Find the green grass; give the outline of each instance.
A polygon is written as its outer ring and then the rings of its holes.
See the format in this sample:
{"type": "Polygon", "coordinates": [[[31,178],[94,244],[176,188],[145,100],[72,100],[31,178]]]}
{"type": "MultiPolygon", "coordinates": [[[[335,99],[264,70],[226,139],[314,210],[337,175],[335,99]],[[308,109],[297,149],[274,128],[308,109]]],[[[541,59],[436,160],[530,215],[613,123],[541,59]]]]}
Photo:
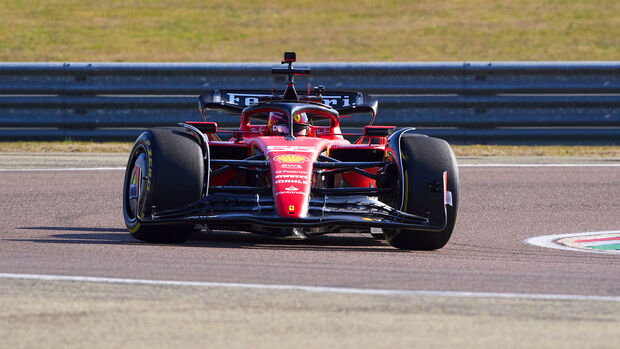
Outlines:
{"type": "Polygon", "coordinates": [[[278,61],[285,50],[297,50],[300,61],[456,61],[541,60],[620,60],[620,0],[518,0],[501,2],[485,0],[352,1],[314,0],[310,1],[204,0],[112,0],[108,1],[72,0],[3,0],[0,4],[0,61],[278,61]]]}

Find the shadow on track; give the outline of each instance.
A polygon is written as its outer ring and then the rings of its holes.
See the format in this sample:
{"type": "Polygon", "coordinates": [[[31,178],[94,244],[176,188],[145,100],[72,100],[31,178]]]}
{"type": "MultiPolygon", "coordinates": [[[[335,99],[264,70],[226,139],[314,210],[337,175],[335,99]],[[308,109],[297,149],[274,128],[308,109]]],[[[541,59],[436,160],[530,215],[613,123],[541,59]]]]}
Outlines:
{"type": "MultiPolygon", "coordinates": [[[[312,237],[306,240],[285,240],[244,232],[225,231],[207,232],[195,232],[188,241],[182,244],[168,244],[169,246],[193,248],[199,247],[216,248],[270,249],[303,250],[312,250],[323,251],[327,250],[340,251],[373,252],[408,252],[395,249],[384,242],[375,239],[366,234],[350,235],[339,234],[333,235],[324,235],[312,237]]],[[[120,228],[80,227],[58,227],[21,227],[17,229],[26,230],[41,230],[53,232],[64,231],[75,233],[50,234],[49,238],[11,239],[15,241],[46,243],[75,244],[112,244],[154,246],[167,246],[163,244],[150,244],[139,241],[130,236],[126,229],[120,228]]]]}
{"type": "Polygon", "coordinates": [[[315,236],[304,240],[285,240],[257,234],[228,231],[217,231],[208,233],[196,233],[184,244],[190,246],[204,246],[222,248],[276,249],[286,250],[327,251],[325,250],[336,251],[375,252],[408,252],[396,249],[390,246],[385,242],[374,239],[368,234],[336,234],[315,236]]]}
{"type": "Polygon", "coordinates": [[[76,232],[71,234],[51,234],[49,239],[42,238],[22,239],[12,239],[12,241],[18,241],[44,243],[79,244],[136,244],[140,243],[127,233],[126,229],[116,228],[86,227],[21,227],[17,229],[24,230],[62,231],[76,232]]]}

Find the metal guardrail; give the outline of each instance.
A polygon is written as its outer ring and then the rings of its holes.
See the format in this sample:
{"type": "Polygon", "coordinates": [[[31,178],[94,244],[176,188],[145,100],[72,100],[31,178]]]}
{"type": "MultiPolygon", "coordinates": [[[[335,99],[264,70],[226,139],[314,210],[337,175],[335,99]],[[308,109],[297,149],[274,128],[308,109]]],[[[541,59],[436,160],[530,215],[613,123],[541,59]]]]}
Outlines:
{"type": "MultiPolygon", "coordinates": [[[[296,78],[298,90],[321,84],[329,90],[363,91],[379,96],[380,105],[376,123],[425,128],[424,132],[456,142],[475,143],[493,142],[562,143],[620,143],[620,62],[528,62],[462,63],[329,63],[299,64],[312,68],[312,76],[296,78]]],[[[169,125],[184,120],[200,120],[196,96],[210,89],[267,89],[283,87],[283,77],[270,75],[271,63],[0,63],[0,139],[51,138],[134,138],[143,128],[161,125],[169,125]]],[[[223,126],[236,127],[239,119],[215,112],[210,118],[223,126]]],[[[360,126],[367,119],[359,118],[359,125],[351,118],[348,126],[360,126]]]]}

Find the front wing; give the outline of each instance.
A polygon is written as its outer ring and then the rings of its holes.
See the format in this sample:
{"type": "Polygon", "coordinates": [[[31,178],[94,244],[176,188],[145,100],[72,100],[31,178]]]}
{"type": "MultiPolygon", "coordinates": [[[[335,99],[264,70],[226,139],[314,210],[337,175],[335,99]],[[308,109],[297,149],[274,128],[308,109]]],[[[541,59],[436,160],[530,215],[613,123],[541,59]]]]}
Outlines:
{"type": "Polygon", "coordinates": [[[333,197],[325,196],[310,199],[307,217],[299,218],[286,218],[277,214],[273,198],[267,195],[253,194],[237,194],[233,197],[226,193],[215,193],[176,209],[158,211],[154,209],[150,217],[139,218],[139,222],[144,225],[160,225],[189,223],[202,224],[209,226],[233,226],[254,225],[278,228],[301,227],[306,228],[330,226],[366,227],[428,231],[443,231],[447,224],[447,213],[444,205],[443,219],[433,223],[426,217],[411,214],[397,210],[378,200],[368,196],[361,196],[333,197]]]}

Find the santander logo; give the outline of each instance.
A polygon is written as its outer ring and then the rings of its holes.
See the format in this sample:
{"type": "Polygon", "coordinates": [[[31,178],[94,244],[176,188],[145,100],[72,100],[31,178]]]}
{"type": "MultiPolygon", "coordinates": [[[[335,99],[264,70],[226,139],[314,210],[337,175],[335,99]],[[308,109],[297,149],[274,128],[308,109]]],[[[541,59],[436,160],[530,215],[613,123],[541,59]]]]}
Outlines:
{"type": "Polygon", "coordinates": [[[289,186],[291,187],[285,188],[285,190],[290,191],[296,191],[300,190],[298,188],[294,186],[289,186]]]}

